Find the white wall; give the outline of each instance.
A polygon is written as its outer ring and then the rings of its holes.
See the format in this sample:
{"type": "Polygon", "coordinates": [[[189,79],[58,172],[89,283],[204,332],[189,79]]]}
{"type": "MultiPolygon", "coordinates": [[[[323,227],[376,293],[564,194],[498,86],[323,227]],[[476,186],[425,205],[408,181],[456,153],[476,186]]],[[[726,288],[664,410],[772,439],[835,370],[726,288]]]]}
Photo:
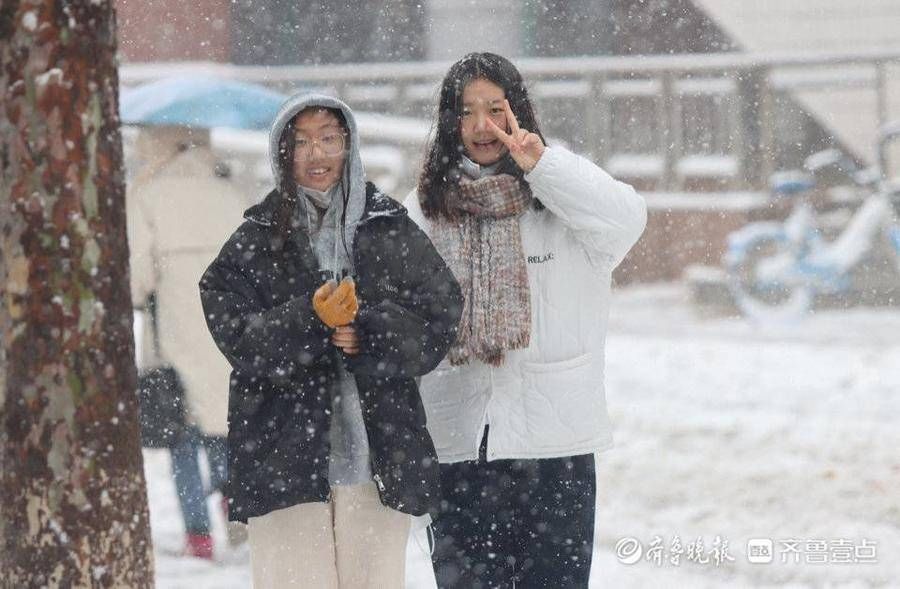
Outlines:
{"type": "MultiPolygon", "coordinates": [[[[844,53],[864,51],[900,51],[900,0],[692,0],[701,8],[734,40],[746,51],[769,53],[795,52],[808,53],[844,53]]],[[[858,155],[874,163],[874,142],[878,124],[877,100],[873,88],[843,88],[830,90],[822,89],[797,91],[792,94],[815,117],[858,155]]],[[[893,66],[887,69],[887,120],[900,119],[900,67],[893,66]]],[[[854,75],[853,71],[835,71],[835,79],[846,78],[845,74],[854,75]]],[[[855,74],[871,75],[872,68],[856,68],[855,74]]]]}
{"type": "Polygon", "coordinates": [[[697,5],[706,11],[723,29],[748,50],[781,51],[845,51],[887,49],[900,49],[900,1],[896,0],[693,0],[697,5]]]}

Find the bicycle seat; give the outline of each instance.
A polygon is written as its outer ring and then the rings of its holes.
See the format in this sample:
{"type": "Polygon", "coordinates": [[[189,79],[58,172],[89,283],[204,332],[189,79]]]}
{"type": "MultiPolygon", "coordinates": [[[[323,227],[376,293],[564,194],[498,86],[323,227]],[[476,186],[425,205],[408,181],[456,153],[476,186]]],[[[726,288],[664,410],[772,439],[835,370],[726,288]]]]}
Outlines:
{"type": "Polygon", "coordinates": [[[792,170],[773,173],[770,177],[769,182],[770,191],[773,195],[780,196],[790,196],[811,190],[815,185],[815,181],[809,174],[796,170],[792,170]]]}

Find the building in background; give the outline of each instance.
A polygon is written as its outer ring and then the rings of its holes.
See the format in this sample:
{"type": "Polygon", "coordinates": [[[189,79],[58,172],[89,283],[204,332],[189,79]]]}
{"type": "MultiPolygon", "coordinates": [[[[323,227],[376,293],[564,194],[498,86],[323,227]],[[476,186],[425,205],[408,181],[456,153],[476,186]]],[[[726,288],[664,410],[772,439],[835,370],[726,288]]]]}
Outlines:
{"type": "Polygon", "coordinates": [[[343,3],[320,0],[279,1],[275,0],[197,0],[189,4],[175,0],[116,0],[121,54],[124,62],[209,61],[251,65],[307,65],[325,63],[384,62],[424,60],[452,60],[473,49],[494,51],[510,57],[544,57],[718,52],[736,49],[738,45],[708,14],[701,0],[514,0],[361,0],[343,3]]]}
{"type": "Polygon", "coordinates": [[[348,63],[372,61],[404,61],[425,59],[425,11],[420,0],[356,0],[352,2],[331,2],[324,0],[301,0],[290,2],[275,0],[198,0],[188,3],[178,0],[117,0],[120,57],[124,63],[187,61],[203,61],[253,65],[309,65],[323,63],[348,63]]]}
{"type": "MultiPolygon", "coordinates": [[[[362,0],[355,2],[248,0],[201,0],[188,4],[174,0],[117,0],[121,57],[123,64],[182,61],[278,66],[374,62],[451,61],[470,50],[491,50],[515,58],[732,53],[900,52],[900,2],[885,0],[850,3],[842,0],[602,0],[362,0]]],[[[836,143],[862,161],[871,161],[871,144],[879,118],[877,111],[900,112],[900,83],[891,79],[881,98],[870,90],[873,73],[847,68],[826,73],[816,71],[803,89],[792,88],[773,102],[778,133],[773,147],[778,164],[796,165],[805,153],[836,143]]],[[[652,143],[657,138],[645,100],[632,96],[632,118],[638,119],[632,143],[652,143]]],[[[734,115],[745,118],[741,141],[760,132],[752,127],[753,112],[734,115]]],[[[748,87],[735,90],[751,102],[759,99],[748,87]]],[[[799,81],[791,76],[778,80],[785,88],[799,81]]],[[[702,137],[700,141],[715,142],[715,137],[702,137]]],[[[696,110],[716,107],[688,105],[696,110]]]]}
{"type": "MultiPolygon", "coordinates": [[[[649,195],[652,216],[645,236],[619,272],[621,281],[639,274],[648,280],[676,278],[691,263],[718,263],[727,233],[749,220],[772,214],[764,195],[771,172],[799,166],[809,153],[836,146],[862,165],[874,164],[874,144],[878,126],[900,113],[900,1],[882,0],[850,3],[845,0],[567,0],[362,0],[352,3],[303,0],[289,3],[270,0],[197,0],[188,7],[174,0],[118,0],[120,45],[124,84],[163,74],[171,61],[246,65],[215,70],[275,86],[284,92],[306,86],[338,94],[361,110],[419,119],[426,124],[433,114],[438,83],[449,62],[470,50],[493,50],[513,58],[528,79],[545,135],[566,138],[572,146],[649,195]]],[[[403,146],[408,171],[395,181],[399,195],[412,185],[420,161],[413,146],[403,146]]]]}

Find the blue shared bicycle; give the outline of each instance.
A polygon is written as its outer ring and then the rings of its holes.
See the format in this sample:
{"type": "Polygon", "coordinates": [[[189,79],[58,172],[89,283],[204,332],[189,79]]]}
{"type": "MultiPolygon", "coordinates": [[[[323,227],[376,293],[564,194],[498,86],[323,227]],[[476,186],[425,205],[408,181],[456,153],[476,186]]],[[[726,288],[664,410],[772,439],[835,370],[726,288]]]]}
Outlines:
{"type": "Polygon", "coordinates": [[[887,179],[888,148],[900,135],[900,122],[882,128],[878,144],[879,162],[874,171],[847,172],[859,188],[869,193],[836,236],[830,237],[824,235],[812,197],[818,172],[828,168],[839,168],[837,152],[823,152],[806,160],[806,172],[775,173],[769,181],[773,196],[792,199],[793,207],[784,222],[752,222],[730,235],[724,261],[728,287],[736,304],[745,315],[759,319],[796,318],[810,311],[819,296],[840,296],[857,290],[855,270],[877,249],[886,253],[893,271],[900,272],[900,185],[887,179]]]}

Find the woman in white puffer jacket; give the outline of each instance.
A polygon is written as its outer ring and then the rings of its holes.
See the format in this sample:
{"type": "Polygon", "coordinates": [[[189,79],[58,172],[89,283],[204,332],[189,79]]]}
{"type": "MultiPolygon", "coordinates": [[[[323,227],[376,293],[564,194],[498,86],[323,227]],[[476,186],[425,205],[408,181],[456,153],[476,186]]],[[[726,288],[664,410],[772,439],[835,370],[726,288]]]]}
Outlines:
{"type": "Polygon", "coordinates": [[[442,86],[435,134],[416,191],[405,200],[410,215],[430,237],[462,286],[466,300],[457,343],[439,368],[422,378],[421,393],[441,465],[444,506],[434,525],[435,543],[433,562],[439,587],[519,586],[536,587],[587,587],[592,553],[595,493],[594,454],[613,445],[604,392],[604,355],[612,272],[642,233],[646,222],[646,203],[629,185],[617,181],[590,161],[558,146],[547,146],[539,130],[521,75],[507,59],[490,53],[472,53],[451,66],[442,86]]]}

